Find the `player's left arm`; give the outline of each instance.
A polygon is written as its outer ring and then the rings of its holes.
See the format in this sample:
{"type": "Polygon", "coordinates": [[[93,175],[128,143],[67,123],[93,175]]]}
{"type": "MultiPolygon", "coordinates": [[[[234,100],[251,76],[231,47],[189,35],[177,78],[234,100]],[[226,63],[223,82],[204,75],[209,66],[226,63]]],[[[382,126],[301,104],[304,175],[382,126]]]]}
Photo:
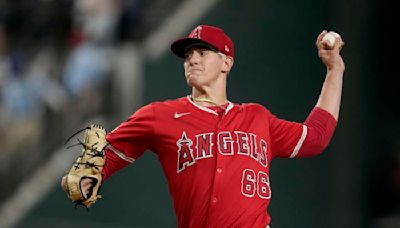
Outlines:
{"type": "Polygon", "coordinates": [[[326,74],[319,98],[315,107],[311,112],[304,123],[306,134],[303,147],[299,151],[299,157],[303,157],[312,156],[322,152],[326,148],[330,141],[336,127],[339,115],[341,101],[342,91],[343,77],[345,69],[345,64],[340,54],[342,48],[344,43],[341,37],[337,35],[333,46],[331,46],[326,42],[323,39],[327,32],[323,31],[317,38],[316,43],[315,43],[318,49],[318,55],[326,68],[326,74]]]}
{"type": "Polygon", "coordinates": [[[345,64],[340,54],[340,52],[344,44],[343,40],[340,36],[336,37],[335,41],[333,46],[330,46],[325,42],[322,39],[327,32],[323,31],[318,37],[316,41],[316,45],[318,49],[318,55],[321,60],[326,66],[326,73],[325,80],[323,84],[321,92],[316,106],[328,112],[337,120],[338,120],[341,101],[343,78],[345,68],[345,64]]]}
{"type": "Polygon", "coordinates": [[[321,60],[326,65],[326,75],[318,101],[316,105],[302,124],[298,123],[290,122],[274,117],[270,119],[270,129],[272,136],[272,142],[273,146],[276,150],[276,156],[283,157],[305,157],[314,156],[322,152],[328,145],[332,137],[337,124],[339,113],[341,100],[343,77],[345,65],[340,53],[344,43],[340,36],[336,38],[334,45],[332,46],[322,40],[327,31],[323,31],[318,37],[315,43],[318,49],[318,54],[321,60]]]}

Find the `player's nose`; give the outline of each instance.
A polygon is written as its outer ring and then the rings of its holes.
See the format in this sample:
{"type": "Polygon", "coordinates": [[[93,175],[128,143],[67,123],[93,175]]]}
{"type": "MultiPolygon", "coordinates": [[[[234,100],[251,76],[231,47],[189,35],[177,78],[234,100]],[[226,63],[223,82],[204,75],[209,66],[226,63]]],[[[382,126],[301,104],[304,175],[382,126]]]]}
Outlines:
{"type": "Polygon", "coordinates": [[[189,65],[194,65],[199,63],[200,58],[200,54],[194,51],[190,56],[188,56],[186,60],[188,61],[189,65]]]}

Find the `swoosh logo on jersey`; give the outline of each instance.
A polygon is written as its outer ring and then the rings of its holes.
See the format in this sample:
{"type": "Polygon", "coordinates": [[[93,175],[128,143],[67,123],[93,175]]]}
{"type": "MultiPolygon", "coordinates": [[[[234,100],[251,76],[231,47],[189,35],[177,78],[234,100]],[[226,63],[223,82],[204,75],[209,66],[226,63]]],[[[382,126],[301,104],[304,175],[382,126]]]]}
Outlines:
{"type": "Polygon", "coordinates": [[[175,112],[174,117],[176,119],[186,115],[189,115],[191,113],[189,112],[179,113],[175,112]]]}

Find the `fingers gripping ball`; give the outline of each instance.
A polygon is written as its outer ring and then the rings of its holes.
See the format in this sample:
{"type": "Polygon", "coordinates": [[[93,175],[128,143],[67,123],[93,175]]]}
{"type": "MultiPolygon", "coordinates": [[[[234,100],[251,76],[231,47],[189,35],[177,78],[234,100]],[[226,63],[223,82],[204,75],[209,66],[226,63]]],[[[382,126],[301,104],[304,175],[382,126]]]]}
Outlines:
{"type": "Polygon", "coordinates": [[[338,33],[331,31],[327,33],[326,33],[322,39],[322,42],[326,43],[331,49],[334,46],[336,38],[340,37],[340,35],[338,33]]]}
{"type": "Polygon", "coordinates": [[[72,137],[85,129],[84,141],[79,141],[79,145],[83,146],[81,154],[74,163],[67,175],[67,193],[72,202],[82,205],[88,208],[98,199],[102,197],[99,194],[99,190],[102,184],[102,177],[101,172],[105,162],[105,156],[104,151],[107,144],[105,138],[107,133],[105,128],[100,125],[94,124],[76,133],[72,137]],[[88,189],[83,189],[82,181],[88,180],[86,179],[91,179],[91,187],[88,189]]]}

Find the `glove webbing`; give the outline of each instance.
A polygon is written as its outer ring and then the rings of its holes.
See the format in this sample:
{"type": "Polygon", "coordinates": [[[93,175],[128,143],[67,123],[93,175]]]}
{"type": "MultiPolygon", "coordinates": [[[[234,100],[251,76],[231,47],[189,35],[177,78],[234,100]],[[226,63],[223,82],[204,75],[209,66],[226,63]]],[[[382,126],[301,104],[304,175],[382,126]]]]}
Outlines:
{"type": "MultiPolygon", "coordinates": [[[[103,150],[102,151],[98,151],[95,149],[94,149],[97,144],[97,142],[90,146],[90,151],[93,154],[89,153],[85,153],[93,157],[99,156],[97,157],[103,157],[105,156],[103,150]]],[[[98,169],[98,167],[103,167],[103,165],[97,165],[93,163],[87,162],[84,163],[80,162],[73,162],[74,166],[76,169],[79,168],[79,165],[86,165],[90,167],[94,167],[94,168],[98,169]]],[[[83,143],[80,139],[77,139],[78,143],[73,145],[68,146],[66,149],[69,149],[76,146],[80,145],[86,149],[84,150],[89,149],[89,147],[83,143]]],[[[87,127],[80,130],[79,130],[69,137],[64,144],[64,145],[68,143],[72,138],[81,132],[92,128],[88,127],[87,127]]],[[[78,157],[83,158],[84,154],[83,152],[82,154],[78,157]]]]}
{"type": "MultiPolygon", "coordinates": [[[[103,158],[105,156],[104,151],[104,147],[105,149],[106,145],[103,147],[101,151],[98,151],[95,146],[99,143],[97,142],[93,143],[92,145],[88,145],[81,141],[82,140],[77,139],[78,143],[67,147],[67,149],[71,148],[75,146],[81,145],[83,148],[82,154],[78,157],[77,161],[73,163],[73,166],[76,170],[80,168],[79,166],[81,165],[85,165],[86,167],[93,168],[99,170],[99,168],[104,166],[87,161],[85,162],[77,162],[80,161],[85,156],[87,160],[87,156],[95,157],[99,157],[103,158]]],[[[90,130],[92,128],[90,127],[86,127],[86,128],[79,130],[69,137],[66,141],[64,145],[68,143],[72,138],[81,132],[86,130],[90,130]]],[[[93,193],[92,190],[94,189],[90,187],[88,195],[84,194],[86,193],[83,193],[82,189],[80,190],[84,198],[89,199],[93,193]]],[[[75,206],[76,209],[78,205],[80,205],[84,206],[88,211],[88,206],[82,202],[84,202],[85,201],[76,200],[75,202],[74,200],[75,206]]],[[[97,184],[97,179],[89,177],[86,177],[93,180],[92,187],[97,184]]],[[[101,125],[92,125],[92,127],[96,127],[105,130],[101,125]]],[[[95,132],[98,138],[99,137],[100,139],[100,137],[97,132],[95,132]]],[[[97,198],[101,198],[101,195],[97,195],[97,198]]],[[[101,185],[100,183],[100,188],[96,191],[99,192],[101,185]]]]}

